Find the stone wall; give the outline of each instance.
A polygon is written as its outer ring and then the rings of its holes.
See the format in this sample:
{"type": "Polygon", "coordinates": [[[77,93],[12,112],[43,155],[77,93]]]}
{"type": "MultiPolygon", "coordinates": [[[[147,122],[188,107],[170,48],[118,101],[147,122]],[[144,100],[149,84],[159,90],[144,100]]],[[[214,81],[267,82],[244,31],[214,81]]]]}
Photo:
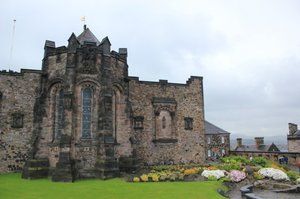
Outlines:
{"type": "Polygon", "coordinates": [[[300,153],[300,137],[296,138],[298,137],[294,138],[290,136],[289,138],[288,136],[288,151],[291,152],[296,152],[300,153]]]}
{"type": "Polygon", "coordinates": [[[295,163],[300,161],[300,153],[292,152],[260,152],[254,151],[250,152],[238,151],[230,151],[230,155],[240,156],[253,157],[260,156],[264,157],[273,161],[278,161],[278,158],[284,156],[288,158],[288,163],[294,165],[295,163]]]}
{"type": "Polygon", "coordinates": [[[218,154],[219,157],[222,157],[223,155],[227,155],[229,154],[230,146],[230,134],[206,134],[205,136],[206,138],[207,148],[206,152],[208,157],[209,155],[211,156],[207,158],[211,158],[215,155],[213,154],[218,154]],[[209,150],[211,151],[208,151],[209,150]],[[211,154],[208,154],[209,153],[211,154]]]}
{"type": "Polygon", "coordinates": [[[0,72],[0,90],[1,94],[0,103],[0,165],[0,173],[2,173],[10,171],[21,170],[25,161],[28,156],[28,150],[31,148],[30,143],[33,127],[33,108],[35,100],[39,92],[40,78],[40,71],[30,70],[24,70],[22,69],[20,73],[12,72],[13,71],[7,72],[4,71],[0,72]]]}
{"type": "Polygon", "coordinates": [[[168,83],[165,79],[158,82],[144,82],[132,77],[129,83],[129,98],[132,106],[133,118],[142,118],[142,121],[134,121],[134,140],[137,157],[141,159],[145,164],[164,164],[193,163],[191,162],[201,163],[205,160],[206,154],[205,150],[204,129],[204,119],[203,96],[202,77],[191,77],[187,84],[176,84],[168,83]],[[192,118],[192,126],[186,126],[185,122],[185,118],[192,118]]]}

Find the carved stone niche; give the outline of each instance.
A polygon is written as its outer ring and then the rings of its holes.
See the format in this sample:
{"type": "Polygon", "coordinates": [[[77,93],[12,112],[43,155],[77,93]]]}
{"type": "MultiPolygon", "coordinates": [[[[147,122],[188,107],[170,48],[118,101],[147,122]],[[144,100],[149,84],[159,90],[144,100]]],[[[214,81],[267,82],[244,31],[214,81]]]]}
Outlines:
{"type": "Polygon", "coordinates": [[[175,143],[177,142],[176,129],[176,113],[177,103],[175,99],[173,98],[162,98],[154,97],[152,101],[153,108],[154,112],[155,132],[155,136],[153,140],[154,143],[158,144],[166,144],[175,143]]]}
{"type": "Polygon", "coordinates": [[[96,64],[96,56],[95,49],[91,48],[85,48],[83,53],[82,55],[81,66],[78,70],[79,73],[86,74],[95,74],[97,73],[96,64]]]}

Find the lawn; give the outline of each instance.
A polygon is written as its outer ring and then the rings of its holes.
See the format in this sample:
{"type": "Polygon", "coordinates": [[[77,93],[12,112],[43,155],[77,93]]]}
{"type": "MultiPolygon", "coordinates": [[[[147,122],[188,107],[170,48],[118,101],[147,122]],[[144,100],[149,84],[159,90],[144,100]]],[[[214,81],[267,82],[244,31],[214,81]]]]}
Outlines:
{"type": "Polygon", "coordinates": [[[186,198],[191,199],[195,198],[206,199],[225,199],[216,192],[217,188],[224,188],[221,182],[217,181],[191,182],[168,182],[146,183],[129,183],[121,179],[101,180],[80,180],[73,183],[53,183],[50,179],[32,180],[27,180],[21,179],[20,173],[12,173],[10,174],[6,174],[0,175],[0,199],[20,199],[18,198],[26,199],[51,199],[74,199],[78,198],[83,199],[94,199],[98,198],[105,199],[136,199],[147,199],[162,198],[160,199],[177,198],[186,198]]]}

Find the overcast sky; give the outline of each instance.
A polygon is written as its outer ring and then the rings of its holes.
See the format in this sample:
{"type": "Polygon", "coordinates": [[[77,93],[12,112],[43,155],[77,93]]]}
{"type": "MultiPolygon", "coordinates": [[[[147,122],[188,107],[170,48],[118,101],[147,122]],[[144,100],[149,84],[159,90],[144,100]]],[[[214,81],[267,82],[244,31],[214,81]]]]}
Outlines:
{"type": "Polygon", "coordinates": [[[57,46],[67,45],[67,40],[73,31],[77,36],[83,31],[83,25],[80,20],[81,16],[86,16],[86,24],[99,40],[108,36],[112,44],[112,49],[118,51],[118,48],[127,47],[129,55],[128,60],[130,76],[139,76],[141,80],[159,81],[157,79],[167,79],[171,82],[184,83],[191,75],[204,77],[205,116],[207,120],[234,134],[243,134],[249,136],[263,136],[286,135],[288,131],[288,122],[300,123],[300,87],[299,83],[300,67],[300,1],[294,0],[211,0],[207,1],[197,0],[151,0],[147,1],[133,0],[72,0],[68,1],[58,0],[45,1],[35,0],[1,0],[0,15],[0,69],[10,69],[18,71],[22,68],[33,69],[40,69],[45,39],[55,41],[57,46]],[[13,38],[13,19],[16,19],[14,39],[13,38]],[[12,59],[9,58],[13,42],[12,59]]]}

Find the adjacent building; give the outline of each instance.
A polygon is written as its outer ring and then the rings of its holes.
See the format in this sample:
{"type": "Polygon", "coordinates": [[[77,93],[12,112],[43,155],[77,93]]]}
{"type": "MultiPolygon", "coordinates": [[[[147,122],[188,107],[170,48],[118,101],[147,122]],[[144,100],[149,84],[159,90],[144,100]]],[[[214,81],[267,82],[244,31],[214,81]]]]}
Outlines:
{"type": "Polygon", "coordinates": [[[289,132],[287,136],[288,148],[288,152],[293,152],[300,153],[300,130],[298,130],[298,125],[293,123],[289,123],[288,125],[289,129],[289,132]]]}
{"type": "Polygon", "coordinates": [[[273,143],[271,144],[265,144],[264,141],[264,137],[255,137],[254,140],[254,144],[252,145],[244,145],[242,142],[242,138],[237,138],[237,142],[234,151],[239,152],[280,152],[279,148],[273,143]]]}
{"type": "Polygon", "coordinates": [[[207,148],[207,157],[208,159],[222,157],[228,155],[229,155],[230,145],[230,133],[222,129],[207,121],[205,121],[205,133],[207,148]]]}

